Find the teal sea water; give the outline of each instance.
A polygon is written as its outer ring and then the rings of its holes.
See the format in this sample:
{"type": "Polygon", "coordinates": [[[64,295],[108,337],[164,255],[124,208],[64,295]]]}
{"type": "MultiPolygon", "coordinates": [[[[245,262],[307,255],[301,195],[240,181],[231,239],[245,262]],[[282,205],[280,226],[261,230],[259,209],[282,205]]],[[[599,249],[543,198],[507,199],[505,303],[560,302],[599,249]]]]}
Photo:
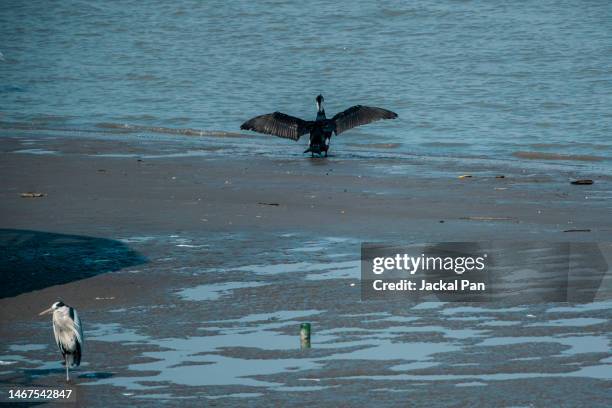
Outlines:
{"type": "MultiPolygon", "coordinates": [[[[0,129],[5,136],[25,127],[31,131],[90,130],[101,137],[130,128],[135,135],[174,133],[185,137],[185,129],[209,132],[239,132],[240,123],[252,116],[277,110],[308,119],[315,115],[314,96],[324,93],[328,115],[358,103],[396,110],[401,119],[358,128],[337,138],[332,147],[337,156],[441,157],[450,160],[496,160],[521,167],[563,168],[594,175],[612,172],[612,10],[609,1],[371,1],[359,0],[343,4],[326,1],[281,2],[277,1],[184,1],[178,2],[2,1],[0,10],[0,129]]],[[[224,139],[226,145],[273,151],[279,155],[300,155],[303,146],[294,146],[290,141],[255,135],[247,139],[224,139]]]]}

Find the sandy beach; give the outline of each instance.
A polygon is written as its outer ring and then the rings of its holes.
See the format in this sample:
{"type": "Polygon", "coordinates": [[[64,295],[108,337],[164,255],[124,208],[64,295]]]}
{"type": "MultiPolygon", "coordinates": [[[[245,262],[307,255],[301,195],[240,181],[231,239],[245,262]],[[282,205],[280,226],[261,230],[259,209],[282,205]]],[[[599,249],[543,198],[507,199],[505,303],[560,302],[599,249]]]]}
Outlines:
{"type": "Polygon", "coordinates": [[[75,372],[78,401],[85,406],[121,405],[135,400],[139,406],[166,404],[175,407],[200,398],[210,405],[296,405],[336,406],[340,403],[354,406],[374,397],[380,406],[394,406],[410,399],[412,406],[460,406],[483,404],[522,405],[536,399],[572,406],[587,398],[591,407],[608,405],[610,309],[606,301],[580,306],[552,304],[506,307],[448,303],[361,302],[359,292],[359,243],[370,241],[430,242],[499,240],[604,241],[611,236],[608,178],[589,175],[596,180],[592,186],[571,186],[571,174],[550,175],[483,167],[469,171],[472,177],[459,178],[463,172],[436,177],[417,164],[406,174],[391,174],[385,170],[397,164],[393,159],[248,158],[204,150],[201,156],[150,157],[164,140],[153,143],[67,137],[33,138],[29,135],[1,138],[0,246],[12,256],[2,258],[3,297],[0,301],[1,379],[4,385],[62,385],[62,370],[52,341],[50,320],[36,315],[60,295],[79,308],[88,339],[84,365],[75,372]],[[302,320],[313,323],[313,349],[301,351],[296,330],[302,320]],[[23,198],[24,192],[39,192],[43,197],[23,198]]]}

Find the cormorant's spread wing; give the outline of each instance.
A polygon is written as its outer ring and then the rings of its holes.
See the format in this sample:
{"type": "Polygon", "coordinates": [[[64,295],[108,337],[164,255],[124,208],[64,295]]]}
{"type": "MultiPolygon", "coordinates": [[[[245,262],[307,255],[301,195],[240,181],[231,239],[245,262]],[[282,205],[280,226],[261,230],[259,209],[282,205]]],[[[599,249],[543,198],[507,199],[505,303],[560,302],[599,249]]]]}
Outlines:
{"type": "Polygon", "coordinates": [[[372,107],[357,105],[346,109],[346,110],[335,115],[332,119],[335,124],[335,133],[339,134],[349,129],[383,119],[392,119],[397,118],[397,114],[388,110],[376,107],[372,107]]]}
{"type": "Polygon", "coordinates": [[[255,131],[261,133],[274,135],[279,137],[291,139],[296,141],[303,135],[309,132],[314,122],[304,120],[279,112],[274,112],[274,113],[258,116],[251,119],[241,125],[241,129],[255,131]]]}

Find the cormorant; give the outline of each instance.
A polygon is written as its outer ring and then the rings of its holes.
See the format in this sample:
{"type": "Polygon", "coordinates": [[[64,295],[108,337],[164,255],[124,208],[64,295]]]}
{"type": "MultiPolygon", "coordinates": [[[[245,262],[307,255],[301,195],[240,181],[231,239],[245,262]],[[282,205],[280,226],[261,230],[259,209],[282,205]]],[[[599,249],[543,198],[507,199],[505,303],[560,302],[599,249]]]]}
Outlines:
{"type": "Polygon", "coordinates": [[[315,121],[307,121],[279,112],[262,115],[252,118],[241,125],[241,129],[255,131],[260,133],[269,134],[297,141],[303,134],[310,133],[309,148],[304,153],[311,152],[311,156],[323,154],[327,157],[332,133],[339,134],[354,127],[367,124],[382,119],[392,119],[397,118],[398,114],[382,108],[357,105],[335,115],[327,120],[323,106],[324,98],[320,94],[316,98],[317,114],[315,121]]]}

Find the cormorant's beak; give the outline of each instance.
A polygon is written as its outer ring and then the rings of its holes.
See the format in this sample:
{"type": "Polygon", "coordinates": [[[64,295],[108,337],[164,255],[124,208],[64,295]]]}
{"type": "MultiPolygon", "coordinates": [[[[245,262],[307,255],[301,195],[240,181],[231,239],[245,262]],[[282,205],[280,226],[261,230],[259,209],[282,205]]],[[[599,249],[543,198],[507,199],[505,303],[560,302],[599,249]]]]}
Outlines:
{"type": "Polygon", "coordinates": [[[39,312],[39,316],[41,316],[52,312],[53,310],[52,306],[51,308],[49,308],[45,310],[40,313],[39,312]]]}

